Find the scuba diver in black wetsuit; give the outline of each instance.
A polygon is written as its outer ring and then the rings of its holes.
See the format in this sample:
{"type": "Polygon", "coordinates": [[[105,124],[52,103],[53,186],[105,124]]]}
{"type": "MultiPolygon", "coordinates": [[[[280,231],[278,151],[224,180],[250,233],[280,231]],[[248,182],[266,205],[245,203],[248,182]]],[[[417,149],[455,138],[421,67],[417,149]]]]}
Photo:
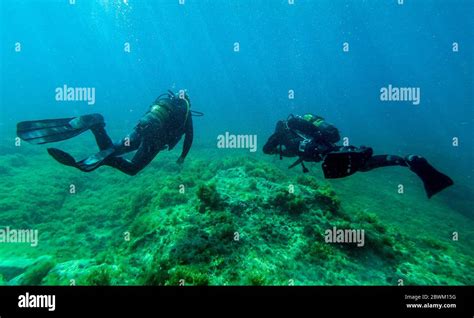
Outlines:
{"type": "Polygon", "coordinates": [[[31,121],[17,123],[17,134],[21,139],[34,144],[41,144],[69,139],[89,130],[93,133],[100,151],[84,160],[76,161],[70,154],[55,148],[48,148],[48,152],[51,156],[62,164],[74,167],[86,172],[92,171],[103,165],[111,166],[129,175],[135,175],[151,162],[160,151],[166,149],[170,150],[174,148],[184,133],[185,137],[182,152],[177,162],[182,164],[191,147],[193,140],[193,128],[192,115],[202,116],[202,113],[190,111],[190,99],[184,92],[183,96],[178,96],[170,91],[168,93],[160,95],[128,136],[118,143],[113,143],[105,130],[105,123],[103,117],[99,114],[93,114],[72,118],[31,121]],[[136,150],[135,156],[130,161],[120,156],[136,150]]]}
{"type": "Polygon", "coordinates": [[[303,162],[321,162],[325,178],[342,178],[353,174],[358,171],[366,172],[376,168],[390,166],[405,166],[417,174],[423,182],[428,198],[454,183],[451,179],[438,171],[429,164],[426,159],[420,156],[410,155],[404,158],[394,155],[373,155],[373,150],[369,147],[339,146],[335,144],[340,140],[339,129],[325,121],[322,117],[306,113],[303,117],[290,115],[286,121],[278,121],[274,133],[263,147],[264,154],[278,154],[282,157],[300,157],[289,169],[301,163],[304,173],[309,172],[303,162]]]}

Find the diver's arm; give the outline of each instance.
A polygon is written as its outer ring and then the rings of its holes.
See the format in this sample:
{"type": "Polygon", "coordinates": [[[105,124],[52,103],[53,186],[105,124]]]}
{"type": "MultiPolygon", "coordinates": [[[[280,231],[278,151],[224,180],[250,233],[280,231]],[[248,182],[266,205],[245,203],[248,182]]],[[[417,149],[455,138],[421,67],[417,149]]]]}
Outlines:
{"type": "Polygon", "coordinates": [[[187,120],[185,131],[185,137],[183,145],[183,149],[181,155],[178,160],[178,163],[183,163],[192,145],[193,141],[193,126],[192,117],[190,113],[189,116],[187,120]]]}
{"type": "Polygon", "coordinates": [[[266,154],[274,154],[278,152],[278,151],[277,147],[281,144],[282,140],[282,136],[286,133],[286,126],[285,122],[280,120],[281,121],[278,121],[276,125],[275,132],[269,137],[267,141],[263,147],[263,152],[266,154]]]}
{"type": "Polygon", "coordinates": [[[263,147],[263,152],[266,154],[273,154],[277,153],[277,148],[280,143],[279,133],[274,133],[274,134],[270,136],[268,140],[263,147]]]}

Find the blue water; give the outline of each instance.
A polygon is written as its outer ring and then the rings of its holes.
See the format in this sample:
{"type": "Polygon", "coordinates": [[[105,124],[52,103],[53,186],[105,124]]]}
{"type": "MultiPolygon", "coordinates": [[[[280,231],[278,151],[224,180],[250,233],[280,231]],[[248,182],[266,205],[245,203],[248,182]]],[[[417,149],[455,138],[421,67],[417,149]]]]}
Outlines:
{"type": "Polygon", "coordinates": [[[103,113],[110,129],[118,132],[117,138],[131,129],[157,95],[168,89],[187,89],[194,109],[204,112],[207,116],[195,120],[195,147],[215,147],[217,135],[224,132],[257,134],[260,148],[271,133],[277,120],[286,118],[288,114],[317,113],[338,126],[343,136],[349,137],[352,144],[374,146],[375,152],[400,154],[415,153],[426,156],[436,166],[453,177],[458,183],[472,187],[474,151],[473,132],[473,74],[474,2],[466,0],[405,1],[401,6],[396,0],[372,1],[337,1],[296,0],[293,6],[286,0],[186,0],[183,6],[177,0],[77,1],[72,6],[68,0],[0,1],[1,63],[1,108],[0,127],[5,143],[14,140],[14,124],[20,120],[67,117],[94,112],[103,113]],[[389,85],[421,87],[421,103],[417,107],[407,102],[380,102],[379,89],[389,85]],[[93,106],[83,102],[56,102],[54,89],[65,84],[71,87],[95,87],[96,102],[93,106]],[[452,137],[459,137],[459,147],[452,147],[452,137]],[[459,43],[459,52],[452,52],[452,42],[459,43]],[[288,90],[295,90],[295,99],[288,99],[288,90]],[[349,43],[349,52],[342,51],[344,41],[349,43]],[[21,43],[21,52],[15,52],[15,42],[21,43]],[[234,42],[239,42],[240,52],[234,52],[234,42]],[[125,42],[130,43],[130,53],[124,51],[125,42]]]}

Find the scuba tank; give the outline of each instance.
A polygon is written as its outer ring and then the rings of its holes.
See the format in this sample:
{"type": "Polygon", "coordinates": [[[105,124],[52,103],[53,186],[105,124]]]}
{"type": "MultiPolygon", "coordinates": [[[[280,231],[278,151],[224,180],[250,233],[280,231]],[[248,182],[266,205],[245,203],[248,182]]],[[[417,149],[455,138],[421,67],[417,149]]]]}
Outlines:
{"type": "Polygon", "coordinates": [[[333,125],[325,121],[323,117],[315,115],[310,114],[306,114],[300,118],[304,119],[304,120],[309,122],[318,129],[323,140],[324,140],[331,143],[335,143],[339,141],[340,139],[340,135],[338,129],[333,125]]]}
{"type": "Polygon", "coordinates": [[[190,99],[187,93],[185,91],[184,93],[184,97],[180,97],[179,94],[176,94],[170,90],[167,91],[169,92],[159,95],[155,101],[153,106],[158,105],[163,106],[169,110],[171,109],[166,105],[165,99],[172,102],[177,100],[175,99],[183,100],[185,101],[187,105],[186,105],[189,112],[192,116],[196,117],[200,117],[204,116],[204,113],[200,112],[201,111],[190,110],[190,106],[191,104],[190,99]]]}

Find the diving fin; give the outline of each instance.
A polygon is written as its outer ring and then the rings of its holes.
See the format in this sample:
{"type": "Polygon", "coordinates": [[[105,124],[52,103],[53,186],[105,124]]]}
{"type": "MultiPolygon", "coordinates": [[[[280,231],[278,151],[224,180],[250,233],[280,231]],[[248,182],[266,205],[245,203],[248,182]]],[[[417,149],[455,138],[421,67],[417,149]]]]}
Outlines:
{"type": "Polygon", "coordinates": [[[422,181],[428,198],[430,198],[437,193],[450,186],[454,184],[453,180],[449,177],[438,171],[432,166],[428,162],[425,158],[420,156],[410,155],[405,158],[406,163],[413,172],[417,174],[422,181]]]}
{"type": "Polygon", "coordinates": [[[69,154],[59,149],[55,148],[48,148],[47,150],[50,155],[56,160],[62,164],[65,165],[74,167],[80,170],[85,172],[89,172],[94,170],[103,165],[105,160],[113,154],[114,150],[115,149],[111,148],[98,152],[98,153],[78,162],[76,162],[74,158],[69,154]]]}
{"type": "Polygon", "coordinates": [[[59,149],[55,148],[48,148],[47,150],[50,155],[57,161],[64,165],[76,167],[76,162],[74,158],[69,154],[59,149]]]}
{"type": "Polygon", "coordinates": [[[111,156],[114,152],[114,148],[109,148],[104,150],[103,150],[87,158],[76,163],[77,166],[80,170],[88,172],[92,171],[103,165],[105,160],[111,156]]]}
{"type": "Polygon", "coordinates": [[[72,118],[53,119],[19,122],[17,125],[17,135],[23,140],[33,144],[41,144],[65,140],[76,136],[91,128],[93,125],[104,124],[104,120],[101,114],[91,114],[72,118]]]}

